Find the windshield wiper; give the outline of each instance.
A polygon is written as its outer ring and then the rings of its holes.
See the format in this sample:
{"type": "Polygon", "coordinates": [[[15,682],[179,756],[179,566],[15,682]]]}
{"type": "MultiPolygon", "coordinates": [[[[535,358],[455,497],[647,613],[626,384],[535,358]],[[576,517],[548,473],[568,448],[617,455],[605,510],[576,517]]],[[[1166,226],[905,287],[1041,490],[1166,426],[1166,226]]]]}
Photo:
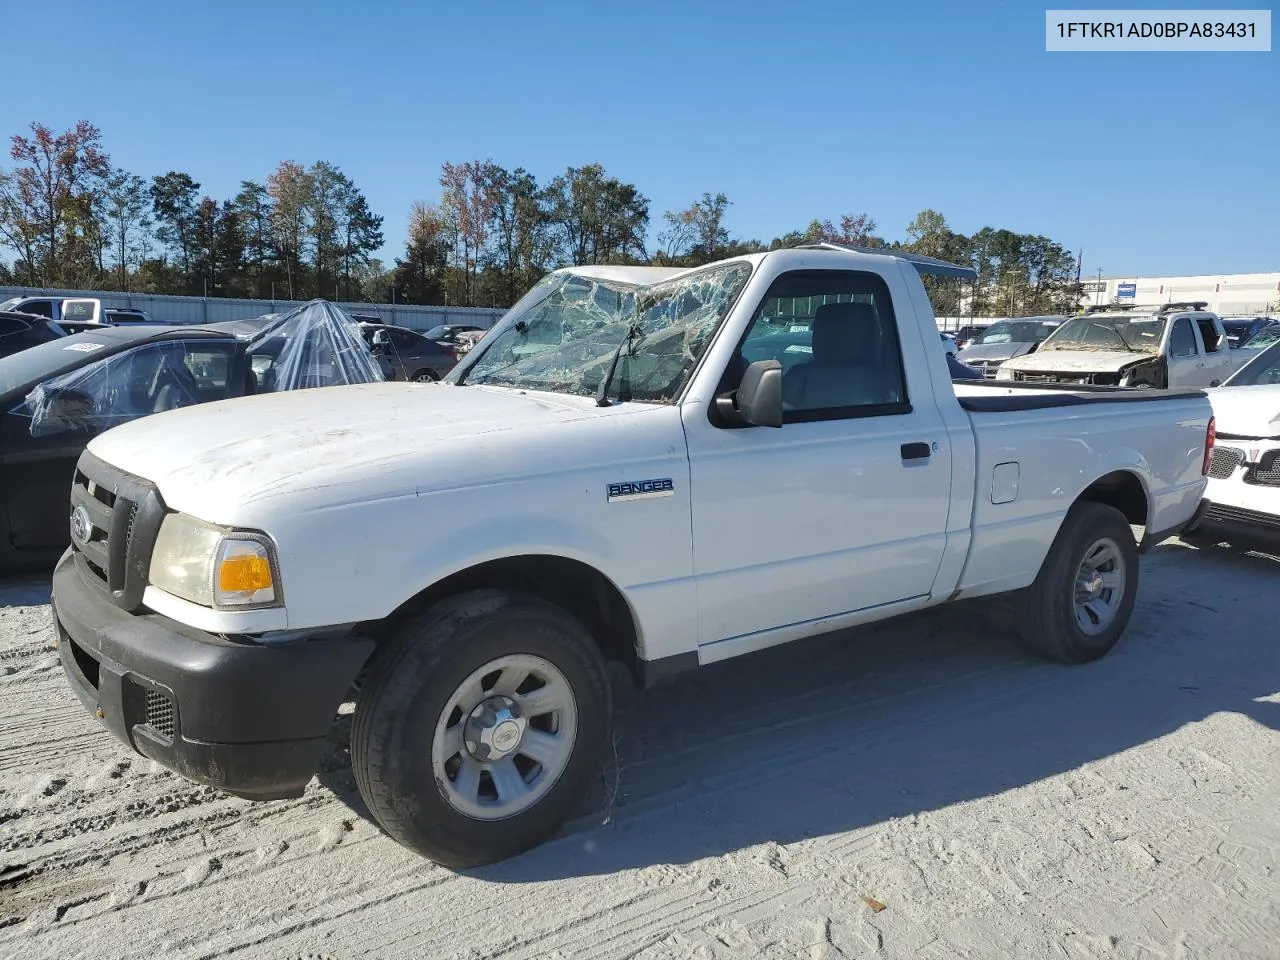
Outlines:
{"type": "MultiPolygon", "coordinates": [[[[606,397],[610,388],[623,352],[629,348],[629,356],[634,355],[635,348],[646,336],[637,323],[632,323],[628,328],[626,335],[613,354],[608,369],[597,390],[596,401],[597,405],[603,407],[611,405],[606,397]]],[[[624,398],[620,389],[618,402],[622,402],[629,398],[629,379],[627,385],[628,396],[624,398]]]]}
{"type": "Polygon", "coordinates": [[[1109,326],[1128,352],[1136,352],[1118,328],[1115,322],[1113,320],[1109,326]]]}

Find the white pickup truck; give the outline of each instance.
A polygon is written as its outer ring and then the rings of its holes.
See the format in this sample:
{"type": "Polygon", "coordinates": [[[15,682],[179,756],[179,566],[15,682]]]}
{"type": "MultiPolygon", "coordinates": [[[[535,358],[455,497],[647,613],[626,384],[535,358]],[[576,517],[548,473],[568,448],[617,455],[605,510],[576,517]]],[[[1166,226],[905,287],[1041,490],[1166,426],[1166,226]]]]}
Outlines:
{"type": "Polygon", "coordinates": [[[1199,514],[1214,430],[1203,393],[952,383],[920,273],[970,274],[935,261],[818,245],[745,256],[686,271],[600,266],[557,270],[532,288],[441,384],[385,383],[237,399],[151,416],[97,436],[79,462],[71,491],[72,544],[53,574],[53,613],[61,660],[72,688],[110,731],[138,751],[192,779],[253,799],[298,796],[313,774],[341,704],[355,700],[350,752],[357,782],[371,812],[394,839],[447,866],[475,865],[507,857],[546,839],[577,806],[610,741],[611,695],[604,662],[621,661],[640,683],[793,640],[971,597],[1017,592],[1020,632],[1034,651],[1073,664],[1103,656],[1126,628],[1138,583],[1137,554],[1199,514]]]}

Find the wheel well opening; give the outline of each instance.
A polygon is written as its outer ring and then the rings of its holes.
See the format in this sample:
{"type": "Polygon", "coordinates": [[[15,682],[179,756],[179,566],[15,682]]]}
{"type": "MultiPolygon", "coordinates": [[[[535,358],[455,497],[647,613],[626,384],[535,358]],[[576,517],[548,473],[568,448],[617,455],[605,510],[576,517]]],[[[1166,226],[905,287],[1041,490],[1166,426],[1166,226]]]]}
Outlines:
{"type": "Polygon", "coordinates": [[[1078,499],[1105,504],[1119,510],[1132,525],[1145,527],[1148,521],[1148,506],[1147,495],[1139,478],[1133,473],[1121,470],[1109,474],[1097,480],[1084,490],[1078,499]]]}
{"type": "Polygon", "coordinates": [[[642,672],[638,652],[638,634],[630,608],[618,588],[605,576],[587,564],[567,558],[548,555],[526,555],[487,562],[456,573],[427,588],[391,615],[390,620],[419,612],[448,597],[480,589],[496,589],[536,596],[560,607],[575,617],[594,638],[606,661],[616,661],[625,666],[637,683],[641,682],[642,672]]]}

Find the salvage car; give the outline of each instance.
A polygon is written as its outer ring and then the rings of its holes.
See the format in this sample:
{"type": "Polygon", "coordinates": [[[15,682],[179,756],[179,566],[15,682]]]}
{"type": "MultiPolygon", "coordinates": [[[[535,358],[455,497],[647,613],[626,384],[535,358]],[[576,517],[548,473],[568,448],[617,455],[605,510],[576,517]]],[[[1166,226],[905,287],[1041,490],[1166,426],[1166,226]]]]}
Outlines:
{"type": "Polygon", "coordinates": [[[52,579],[53,624],[64,676],[87,710],[129,747],[188,778],[254,800],[299,796],[314,774],[341,706],[354,705],[349,754],[361,797],[391,838],[454,868],[501,860],[547,839],[578,807],[612,740],[609,659],[623,664],[639,684],[776,645],[969,597],[1012,593],[1023,642],[1049,659],[1075,664],[1102,658],[1123,634],[1138,592],[1138,553],[1190,522],[1200,508],[1213,432],[1204,392],[952,383],[921,274],[974,279],[973,270],[901,252],[873,254],[819,244],[736,257],[685,271],[594,265],[556,270],[535,285],[441,384],[371,384],[301,395],[248,396],[125,424],[94,439],[79,461],[70,495],[80,524],[52,579]]]}
{"type": "Polygon", "coordinates": [[[54,322],[38,316],[12,312],[0,312],[0,358],[26,350],[39,344],[62,338],[66,335],[54,322]]]}
{"type": "Polygon", "coordinates": [[[249,394],[335,383],[368,382],[382,378],[357,335],[344,333],[322,307],[309,306],[273,322],[181,327],[102,325],[99,330],[60,337],[0,359],[0,529],[0,566],[11,568],[51,564],[69,542],[68,491],[78,457],[93,437],[125,422],[179,408],[249,394]]]}
{"type": "Polygon", "coordinates": [[[1280,531],[1280,344],[1279,340],[1264,349],[1254,352],[1248,363],[1227,379],[1221,387],[1208,392],[1214,411],[1217,435],[1206,494],[1209,503],[1205,520],[1244,525],[1255,530],[1280,531]]]}
{"type": "Polygon", "coordinates": [[[1237,348],[1241,352],[1237,358],[1237,365],[1242,366],[1250,361],[1257,351],[1267,348],[1280,340],[1280,323],[1272,323],[1253,334],[1237,348]]]}
{"type": "Polygon", "coordinates": [[[1066,318],[1059,316],[1033,316],[994,322],[974,337],[958,356],[961,361],[977,368],[988,378],[995,378],[1000,367],[1007,360],[1034,352],[1066,318]]]}
{"type": "Polygon", "coordinates": [[[1084,315],[1070,318],[1045,340],[1035,353],[1008,360],[997,370],[997,380],[1036,383],[1048,382],[1099,385],[1116,385],[1159,389],[1215,386],[1226,380],[1236,367],[1223,325],[1217,315],[1205,310],[1206,301],[1168,303],[1148,310],[1119,306],[1090,307],[1084,315]]]}
{"type": "Polygon", "coordinates": [[[386,361],[392,371],[389,379],[424,382],[439,380],[455,366],[458,360],[458,352],[452,345],[427,338],[422,334],[404,327],[361,322],[361,329],[375,356],[386,361]]]}
{"type": "Polygon", "coordinates": [[[1275,325],[1276,321],[1269,317],[1263,316],[1240,317],[1236,316],[1222,318],[1223,325],[1232,347],[1239,348],[1245,345],[1257,334],[1275,325]]]}
{"type": "Polygon", "coordinates": [[[986,325],[971,324],[962,326],[954,332],[954,338],[957,344],[958,349],[963,350],[986,329],[986,325]]]}

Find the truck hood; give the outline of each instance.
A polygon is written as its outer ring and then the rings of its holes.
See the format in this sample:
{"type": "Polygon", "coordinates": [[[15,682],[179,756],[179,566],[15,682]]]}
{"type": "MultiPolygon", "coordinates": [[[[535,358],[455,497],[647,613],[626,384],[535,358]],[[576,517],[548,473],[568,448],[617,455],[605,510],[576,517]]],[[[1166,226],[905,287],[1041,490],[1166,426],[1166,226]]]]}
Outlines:
{"type": "Polygon", "coordinates": [[[1069,350],[1046,350],[1042,348],[1035,353],[1010,360],[1005,366],[1009,369],[1032,372],[1069,372],[1092,373],[1117,372],[1135,363],[1153,359],[1154,354],[1121,351],[1069,350]]]}
{"type": "Polygon", "coordinates": [[[1005,342],[1001,343],[981,344],[967,347],[960,352],[958,357],[962,362],[971,363],[975,361],[1004,361],[1027,354],[1035,344],[1022,342],[1005,342]]]}
{"type": "Polygon", "coordinates": [[[1216,433],[1256,438],[1271,438],[1280,436],[1280,385],[1259,385],[1251,386],[1210,388],[1205,390],[1210,400],[1216,421],[1216,433]]]}
{"type": "MultiPolygon", "coordinates": [[[[477,386],[392,382],[271,393],[195,406],[143,418],[109,430],[89,443],[90,452],[113,466],[155,483],[168,506],[216,523],[233,522],[238,508],[286,492],[307,493],[313,506],[415,494],[476,480],[470,474],[484,474],[489,482],[531,471],[526,446],[546,442],[545,430],[568,424],[654,410],[653,405],[623,404],[600,408],[589,398],[477,386]],[[519,430],[527,442],[518,445],[490,443],[494,437],[519,430]]],[[[607,461],[611,450],[598,452],[607,461]]]]}

